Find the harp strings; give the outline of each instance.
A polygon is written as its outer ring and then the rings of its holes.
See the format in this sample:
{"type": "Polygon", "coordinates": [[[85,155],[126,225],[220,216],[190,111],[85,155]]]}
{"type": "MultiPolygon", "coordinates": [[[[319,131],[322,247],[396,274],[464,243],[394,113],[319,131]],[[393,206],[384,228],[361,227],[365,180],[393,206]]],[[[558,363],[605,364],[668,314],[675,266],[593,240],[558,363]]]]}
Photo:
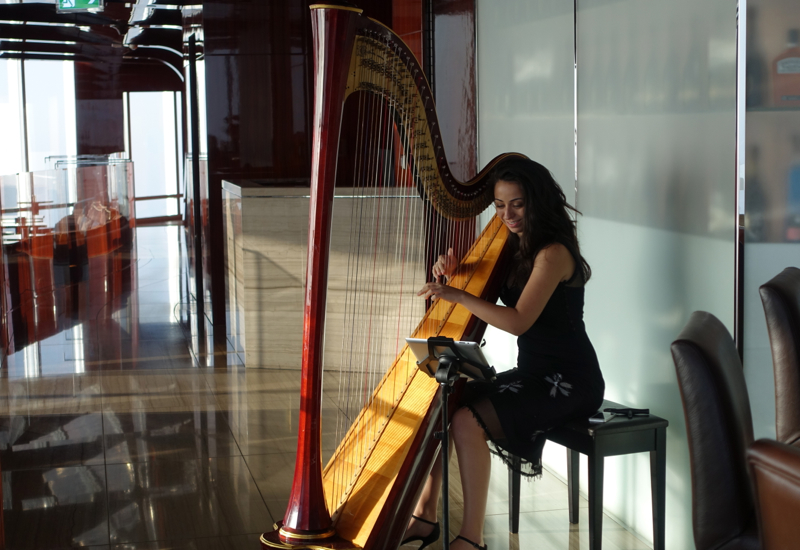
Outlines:
{"type": "MultiPolygon", "coordinates": [[[[409,226],[408,200],[386,196],[394,181],[394,135],[388,120],[389,111],[375,94],[361,94],[358,98],[358,117],[365,123],[357,125],[364,130],[357,134],[351,224],[351,243],[349,248],[344,319],[345,331],[343,336],[339,394],[340,413],[335,436],[337,441],[344,436],[383,374],[386,365],[391,363],[385,348],[387,344],[385,321],[393,309],[389,303],[392,285],[388,275],[397,272],[396,259],[404,257],[408,247],[407,241],[389,238],[398,231],[393,226],[398,220],[409,226]]],[[[377,426],[372,425],[363,430],[356,430],[359,436],[352,446],[356,457],[352,460],[338,461],[335,474],[337,490],[343,490],[354,473],[359,457],[364,455],[377,426]]],[[[378,415],[365,417],[367,422],[373,424],[387,413],[383,404],[378,415]]],[[[374,72],[364,72],[358,67],[358,79],[374,80],[374,72]]],[[[401,303],[396,334],[403,333],[402,321],[405,316],[401,303]]],[[[380,60],[373,57],[371,63],[389,63],[389,57],[380,60]]],[[[341,495],[333,495],[333,501],[338,502],[341,495]]]]}
{"type": "MultiPolygon", "coordinates": [[[[328,339],[333,326],[341,332],[341,349],[336,372],[326,359],[326,387],[333,381],[338,386],[335,421],[326,415],[323,419],[323,434],[327,424],[335,424],[333,436],[337,446],[347,433],[357,434],[333,465],[334,493],[325,497],[337,507],[394,406],[394,398],[371,404],[373,414],[361,414],[395,358],[403,348],[407,335],[425,338],[438,334],[451,305],[437,300],[426,317],[426,303],[416,296],[416,292],[430,277],[430,266],[452,245],[457,258],[467,251],[474,239],[475,221],[452,222],[437,214],[432,207],[419,199],[417,159],[432,153],[420,149],[421,141],[415,133],[417,119],[425,116],[417,109],[426,107],[411,79],[416,75],[397,69],[404,63],[395,47],[387,42],[381,47],[364,48],[366,63],[355,65],[356,79],[365,90],[385,90],[384,94],[359,92],[348,101],[357,101],[358,131],[355,137],[353,181],[347,183],[352,195],[334,200],[334,209],[343,209],[350,217],[349,237],[342,253],[344,280],[339,283],[343,297],[339,305],[328,304],[328,339]],[[414,101],[408,100],[408,94],[418,94],[414,101]],[[354,429],[354,422],[363,423],[354,429]]],[[[413,363],[406,363],[402,374],[389,378],[392,396],[399,396],[416,370],[413,363]]]]}

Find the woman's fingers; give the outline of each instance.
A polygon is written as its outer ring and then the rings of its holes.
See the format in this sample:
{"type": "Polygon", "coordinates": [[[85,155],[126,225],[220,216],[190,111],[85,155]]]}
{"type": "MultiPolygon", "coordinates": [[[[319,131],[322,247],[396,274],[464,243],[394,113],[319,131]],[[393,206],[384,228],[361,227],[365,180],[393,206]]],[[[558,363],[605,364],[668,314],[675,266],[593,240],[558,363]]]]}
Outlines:
{"type": "Polygon", "coordinates": [[[450,247],[446,255],[440,255],[435,264],[433,269],[435,277],[444,276],[449,278],[456,270],[458,262],[454,255],[453,248],[450,247]]]}
{"type": "Polygon", "coordinates": [[[423,298],[440,299],[449,302],[459,302],[461,291],[440,283],[434,282],[429,282],[418,292],[418,296],[422,296],[423,298]]]}
{"type": "Polygon", "coordinates": [[[438,288],[442,286],[437,283],[427,283],[418,293],[417,295],[422,297],[426,299],[430,297],[435,299],[438,288]]]}
{"type": "Polygon", "coordinates": [[[438,276],[444,274],[447,263],[447,260],[445,256],[439,256],[436,262],[433,267],[434,274],[438,276]]]}
{"type": "Polygon", "coordinates": [[[432,267],[432,274],[437,283],[440,279],[440,277],[445,277],[448,281],[455,272],[458,265],[458,261],[454,254],[453,248],[449,247],[446,255],[440,255],[432,267]]]}

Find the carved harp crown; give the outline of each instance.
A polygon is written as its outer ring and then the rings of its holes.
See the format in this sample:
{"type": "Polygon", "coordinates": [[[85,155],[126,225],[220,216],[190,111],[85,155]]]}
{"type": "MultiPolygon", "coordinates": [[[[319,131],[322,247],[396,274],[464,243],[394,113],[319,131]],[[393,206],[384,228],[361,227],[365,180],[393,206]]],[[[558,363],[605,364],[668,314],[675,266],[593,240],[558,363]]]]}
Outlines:
{"type": "MultiPolygon", "coordinates": [[[[386,128],[374,144],[358,142],[356,148],[381,157],[362,160],[366,169],[355,171],[375,181],[376,189],[366,191],[361,180],[353,185],[374,207],[381,231],[391,235],[392,255],[408,261],[412,239],[398,234],[416,217],[422,218],[423,251],[415,265],[420,279],[407,278],[406,269],[387,270],[389,281],[377,290],[384,297],[400,287],[414,291],[424,282],[432,258],[448,249],[440,247],[469,234],[471,245],[459,249],[460,265],[448,284],[494,300],[500,283],[497,266],[504,252],[508,231],[498,219],[492,219],[475,241],[476,216],[489,207],[494,195],[486,176],[498,161],[515,153],[496,158],[473,179],[462,183],[452,176],[443,149],[433,97],[420,65],[403,41],[384,25],[363,16],[357,8],[312,4],[315,73],[309,241],[304,318],[301,397],[297,458],[292,490],[284,520],[274,530],[261,536],[262,548],[397,548],[439,443],[432,437],[438,417],[437,383],[416,368],[415,360],[402,338],[442,335],[460,340],[480,334],[480,322],[461,306],[437,300],[407,329],[395,325],[377,329],[372,307],[353,306],[353,318],[365,319],[364,323],[347,320],[347,340],[370,344],[347,349],[344,355],[365,357],[380,346],[379,358],[389,357],[376,378],[355,392],[365,396],[359,410],[351,413],[340,405],[347,423],[324,470],[322,466],[321,424],[322,374],[334,192],[336,185],[338,148],[346,99],[352,96],[377,101],[380,107],[366,107],[368,125],[386,128]],[[402,205],[394,214],[387,211],[388,195],[379,190],[386,185],[392,186],[392,200],[402,205]],[[373,344],[391,332],[397,335],[395,347],[373,344]],[[413,194],[425,207],[411,211],[404,201],[413,194]]],[[[387,317],[404,318],[413,299],[408,299],[387,317]]],[[[353,377],[354,367],[341,363],[338,378],[353,377]]],[[[380,271],[376,255],[370,257],[370,278],[380,271]]],[[[378,248],[388,248],[384,241],[374,238],[378,248]]],[[[359,241],[367,240],[358,224],[359,241]]],[[[371,380],[372,374],[354,377],[371,380]]],[[[334,323],[339,330],[346,323],[334,323]]]]}

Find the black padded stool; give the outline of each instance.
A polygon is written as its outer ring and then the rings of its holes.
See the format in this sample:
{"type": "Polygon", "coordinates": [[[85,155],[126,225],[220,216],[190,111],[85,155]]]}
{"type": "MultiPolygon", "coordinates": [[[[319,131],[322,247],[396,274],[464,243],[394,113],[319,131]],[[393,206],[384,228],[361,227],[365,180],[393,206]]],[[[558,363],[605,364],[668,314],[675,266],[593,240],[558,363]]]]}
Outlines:
{"type": "MultiPolygon", "coordinates": [[[[589,464],[589,486],[588,490],[590,550],[602,550],[603,487],[604,457],[650,451],[650,459],[654,541],[654,550],[664,550],[665,518],[666,434],[668,421],[654,415],[631,418],[617,416],[604,423],[590,423],[588,419],[573,421],[563,426],[547,432],[547,439],[567,448],[569,511],[569,523],[578,523],[579,481],[579,453],[587,455],[589,464]]],[[[519,527],[520,479],[519,472],[509,468],[509,513],[510,531],[517,534],[519,527]]],[[[625,408],[625,406],[605,400],[601,408],[625,408]]]]}

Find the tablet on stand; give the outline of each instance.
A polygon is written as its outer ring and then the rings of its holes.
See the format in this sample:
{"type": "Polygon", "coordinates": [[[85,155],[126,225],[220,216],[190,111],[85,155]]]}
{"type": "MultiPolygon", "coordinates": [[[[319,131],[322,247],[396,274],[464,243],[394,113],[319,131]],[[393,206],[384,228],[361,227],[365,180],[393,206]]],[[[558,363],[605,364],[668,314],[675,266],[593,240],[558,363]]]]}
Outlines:
{"type": "Polygon", "coordinates": [[[441,452],[442,456],[443,488],[443,528],[444,532],[443,549],[449,550],[449,435],[447,402],[455,380],[464,375],[475,380],[492,381],[496,376],[495,369],[488,364],[478,344],[474,342],[456,341],[446,337],[432,337],[427,339],[405,338],[408,344],[417,359],[418,368],[439,382],[441,389],[442,431],[435,433],[435,437],[442,441],[441,452]]]}
{"type": "Polygon", "coordinates": [[[436,377],[436,373],[439,367],[439,358],[444,357],[457,358],[460,364],[459,372],[471,379],[489,381],[493,381],[496,376],[495,368],[489,365],[478,343],[467,341],[458,341],[445,337],[432,337],[428,339],[406,338],[408,344],[417,361],[417,367],[431,377],[436,377]]]}

